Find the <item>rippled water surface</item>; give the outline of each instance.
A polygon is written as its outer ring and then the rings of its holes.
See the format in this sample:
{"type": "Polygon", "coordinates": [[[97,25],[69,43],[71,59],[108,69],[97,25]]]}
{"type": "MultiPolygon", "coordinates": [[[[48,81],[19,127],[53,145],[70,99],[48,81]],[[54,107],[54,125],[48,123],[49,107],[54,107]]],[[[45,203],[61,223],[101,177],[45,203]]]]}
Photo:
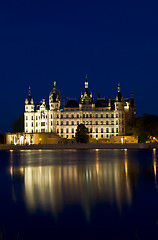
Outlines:
{"type": "Polygon", "coordinates": [[[153,150],[83,150],[52,150],[32,151],[27,150],[25,151],[0,151],[0,235],[0,239],[88,239],[111,239],[115,240],[130,239],[158,239],[158,194],[157,171],[157,152],[153,150]]]}

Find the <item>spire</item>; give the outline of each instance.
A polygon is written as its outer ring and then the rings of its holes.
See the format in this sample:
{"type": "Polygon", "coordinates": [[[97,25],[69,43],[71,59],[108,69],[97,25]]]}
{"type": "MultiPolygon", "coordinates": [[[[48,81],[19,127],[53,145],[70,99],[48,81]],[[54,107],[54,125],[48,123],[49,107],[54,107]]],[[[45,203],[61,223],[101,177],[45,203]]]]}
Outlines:
{"type": "Polygon", "coordinates": [[[133,92],[131,92],[131,99],[133,99],[133,92]]]}
{"type": "Polygon", "coordinates": [[[87,74],[86,74],[85,87],[85,89],[88,89],[88,83],[87,74]]]}
{"type": "Polygon", "coordinates": [[[29,86],[28,96],[31,97],[31,87],[29,86]]]}
{"type": "Polygon", "coordinates": [[[56,81],[54,81],[54,88],[56,88],[56,81]]]}
{"type": "Polygon", "coordinates": [[[120,83],[118,83],[118,92],[120,92],[120,83]]]}

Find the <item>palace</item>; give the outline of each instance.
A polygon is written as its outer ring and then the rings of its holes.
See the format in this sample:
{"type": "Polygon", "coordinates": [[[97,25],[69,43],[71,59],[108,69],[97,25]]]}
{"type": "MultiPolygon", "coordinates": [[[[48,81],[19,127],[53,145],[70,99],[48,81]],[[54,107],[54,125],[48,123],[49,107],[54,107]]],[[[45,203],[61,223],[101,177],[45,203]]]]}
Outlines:
{"type": "Polygon", "coordinates": [[[85,87],[84,91],[81,95],[79,101],[76,101],[76,99],[67,99],[67,103],[63,99],[63,106],[61,109],[61,96],[59,92],[56,87],[56,82],[54,82],[54,86],[52,90],[49,95],[49,102],[48,106],[44,98],[40,104],[35,106],[34,101],[31,95],[31,91],[30,87],[28,97],[25,101],[24,124],[24,131],[26,134],[31,133],[33,134],[38,133],[55,133],[61,137],[61,138],[72,139],[75,137],[75,133],[78,125],[82,123],[87,127],[89,131],[89,135],[91,139],[108,139],[112,136],[124,136],[126,133],[126,123],[132,119],[136,117],[136,104],[133,98],[133,94],[131,94],[131,98],[124,98],[121,93],[120,89],[120,85],[118,85],[118,91],[115,99],[107,98],[100,98],[100,95],[95,101],[91,93],[89,90],[87,76],[85,82],[85,87]]]}

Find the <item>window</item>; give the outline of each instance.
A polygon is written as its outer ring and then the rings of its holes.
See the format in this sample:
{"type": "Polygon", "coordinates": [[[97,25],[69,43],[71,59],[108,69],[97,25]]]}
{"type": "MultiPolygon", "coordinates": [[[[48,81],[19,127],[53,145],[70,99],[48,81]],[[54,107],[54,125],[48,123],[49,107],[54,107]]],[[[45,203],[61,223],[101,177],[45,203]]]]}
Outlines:
{"type": "Polygon", "coordinates": [[[36,120],[38,120],[38,117],[36,115],[36,120]]]}
{"type": "Polygon", "coordinates": [[[114,114],[111,114],[111,118],[114,118],[114,114]]]}
{"type": "Polygon", "coordinates": [[[118,118],[118,114],[116,114],[116,118],[118,118]]]}
{"type": "Polygon", "coordinates": [[[109,124],[107,120],[106,123],[107,126],[109,124]]]}
{"type": "Polygon", "coordinates": [[[86,118],[88,118],[88,114],[86,114],[86,118]]]}
{"type": "Polygon", "coordinates": [[[72,128],[72,133],[74,133],[74,128],[72,128]]]}
{"type": "Polygon", "coordinates": [[[28,127],[28,123],[26,123],[26,127],[28,127]]]}
{"type": "Polygon", "coordinates": [[[118,133],[118,128],[116,128],[116,133],[118,133]]]}
{"type": "Polygon", "coordinates": [[[103,118],[103,114],[101,114],[101,118],[103,118]]]}
{"type": "Polygon", "coordinates": [[[61,119],[63,119],[63,114],[61,114],[61,119]]]}
{"type": "Polygon", "coordinates": [[[89,136],[92,138],[92,135],[89,136]]]}
{"type": "Polygon", "coordinates": [[[114,128],[112,128],[112,133],[114,133],[114,128]]]}
{"type": "Polygon", "coordinates": [[[103,138],[103,134],[102,133],[101,138],[103,138]]]}
{"type": "Polygon", "coordinates": [[[103,121],[101,121],[101,125],[103,125],[103,121]]]}
{"type": "Polygon", "coordinates": [[[59,115],[57,113],[57,118],[59,118],[59,115]]]}
{"type": "Polygon", "coordinates": [[[122,118],[124,118],[124,114],[122,114],[122,118]]]}
{"type": "Polygon", "coordinates": [[[98,138],[98,135],[96,135],[96,138],[98,138]]]}
{"type": "Polygon", "coordinates": [[[114,121],[111,121],[111,125],[114,125],[114,121]]]}
{"type": "Polygon", "coordinates": [[[116,125],[118,125],[118,121],[116,121],[116,125]]]}
{"type": "Polygon", "coordinates": [[[79,118],[79,114],[77,114],[77,118],[79,118]]]}
{"type": "Polygon", "coordinates": [[[66,118],[68,118],[68,114],[66,114],[66,118]]]}
{"type": "Polygon", "coordinates": [[[33,117],[32,115],[32,119],[33,121],[33,117]]]}
{"type": "Polygon", "coordinates": [[[51,120],[52,118],[52,113],[51,115],[51,120]]]}
{"type": "Polygon", "coordinates": [[[38,123],[36,121],[36,127],[38,127],[38,123]]]}
{"type": "Polygon", "coordinates": [[[52,125],[52,120],[51,122],[51,127],[52,125]]]}
{"type": "Polygon", "coordinates": [[[59,133],[59,129],[57,129],[57,133],[59,133]]]}
{"type": "Polygon", "coordinates": [[[106,133],[109,133],[109,129],[107,127],[106,129],[106,133]]]}
{"type": "Polygon", "coordinates": [[[83,118],[85,118],[85,114],[83,114],[83,118]]]}
{"type": "Polygon", "coordinates": [[[124,125],[124,121],[122,119],[122,125],[124,125]]]}
{"type": "Polygon", "coordinates": [[[79,121],[77,121],[77,125],[79,125],[79,121]]]}
{"type": "Polygon", "coordinates": [[[61,129],[61,133],[63,133],[63,129],[61,129]]]}
{"type": "Polygon", "coordinates": [[[92,128],[90,128],[90,133],[92,133],[92,128]]]}
{"type": "Polygon", "coordinates": [[[32,123],[32,128],[33,126],[33,121],[32,123]]]}
{"type": "Polygon", "coordinates": [[[90,121],[89,124],[92,125],[92,121],[90,121]]]}
{"type": "Polygon", "coordinates": [[[92,118],[92,114],[90,114],[90,118],[92,118]]]}
{"type": "Polygon", "coordinates": [[[59,121],[57,121],[57,125],[59,125],[59,121]]]}
{"type": "Polygon", "coordinates": [[[106,114],[106,118],[108,118],[108,114],[106,114]]]}
{"type": "Polygon", "coordinates": [[[98,133],[98,128],[96,128],[96,133],[98,133]]]}
{"type": "Polygon", "coordinates": [[[107,133],[106,137],[108,138],[109,136],[107,133]]]}
{"type": "Polygon", "coordinates": [[[98,125],[98,121],[96,121],[95,124],[98,125]]]}
{"type": "Polygon", "coordinates": [[[66,121],[66,125],[69,125],[69,123],[70,122],[66,121]]]}
{"type": "Polygon", "coordinates": [[[45,132],[45,129],[41,129],[41,132],[45,132]]]}
{"type": "Polygon", "coordinates": [[[74,135],[72,135],[72,138],[74,138],[74,135]]]}
{"type": "Polygon", "coordinates": [[[103,128],[101,128],[101,133],[103,133],[103,128]]]}
{"type": "Polygon", "coordinates": [[[85,121],[83,121],[84,126],[85,125],[85,121]]]}
{"type": "Polygon", "coordinates": [[[86,125],[88,125],[88,121],[86,121],[86,125]]]}
{"type": "Polygon", "coordinates": [[[96,113],[95,118],[98,118],[98,114],[97,115],[96,113]]]}
{"type": "Polygon", "coordinates": [[[61,125],[63,125],[63,121],[61,121],[61,125]]]}
{"type": "Polygon", "coordinates": [[[45,126],[45,122],[41,122],[41,126],[45,126]]]}
{"type": "Polygon", "coordinates": [[[73,124],[71,125],[74,125],[74,121],[70,122],[73,124]]]}
{"type": "Polygon", "coordinates": [[[74,115],[72,113],[71,118],[74,118],[74,115]]]}
{"type": "Polygon", "coordinates": [[[69,129],[66,129],[66,133],[69,133],[69,129]]]}

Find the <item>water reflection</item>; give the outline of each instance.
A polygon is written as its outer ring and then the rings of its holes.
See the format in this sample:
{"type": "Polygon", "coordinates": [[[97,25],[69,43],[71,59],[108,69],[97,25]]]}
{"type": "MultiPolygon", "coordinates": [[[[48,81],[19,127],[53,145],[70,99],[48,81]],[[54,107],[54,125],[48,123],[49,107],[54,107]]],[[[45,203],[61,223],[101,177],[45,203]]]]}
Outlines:
{"type": "Polygon", "coordinates": [[[154,172],[155,184],[155,188],[157,189],[158,188],[157,179],[157,164],[156,153],[156,149],[153,149],[153,168],[154,172]]]}
{"type": "Polygon", "coordinates": [[[80,164],[77,162],[68,162],[65,164],[54,164],[54,163],[44,166],[45,159],[42,155],[42,151],[33,155],[29,151],[25,156],[25,162],[30,162],[33,158],[36,159],[36,166],[29,164],[21,167],[13,167],[13,161],[11,158],[10,173],[13,179],[20,175],[23,180],[24,188],[22,188],[24,199],[25,202],[29,211],[33,212],[39,209],[43,211],[51,211],[55,217],[68,205],[81,205],[88,220],[89,219],[92,207],[99,203],[116,204],[120,212],[124,203],[130,205],[132,202],[132,198],[133,186],[136,181],[137,165],[128,165],[128,151],[121,150],[122,159],[119,160],[111,159],[111,161],[107,161],[100,156],[100,151],[93,151],[93,159],[88,164],[83,162],[80,164]]]}

